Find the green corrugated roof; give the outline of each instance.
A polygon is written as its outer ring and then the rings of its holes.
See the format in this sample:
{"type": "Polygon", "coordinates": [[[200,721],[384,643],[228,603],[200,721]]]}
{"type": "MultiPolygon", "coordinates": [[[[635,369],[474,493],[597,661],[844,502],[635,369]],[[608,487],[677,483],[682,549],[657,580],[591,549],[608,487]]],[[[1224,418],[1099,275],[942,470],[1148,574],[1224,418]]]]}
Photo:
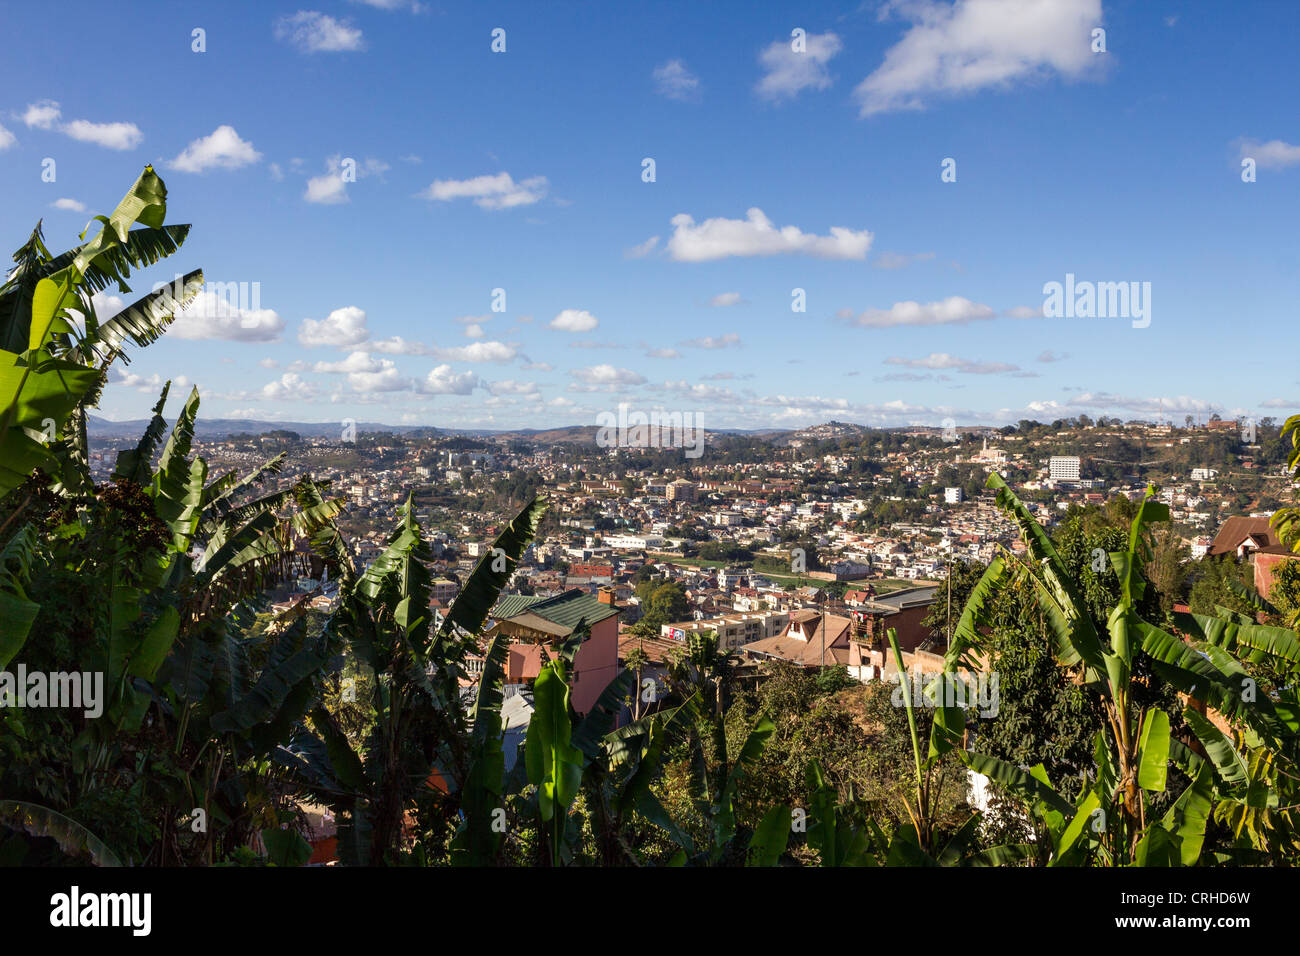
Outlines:
{"type": "Polygon", "coordinates": [[[573,628],[583,619],[591,626],[618,613],[618,608],[602,603],[594,596],[579,589],[573,589],[551,598],[519,595],[507,595],[502,597],[492,612],[492,617],[499,620],[511,618],[528,611],[564,627],[573,628]]]}
{"type": "Polygon", "coordinates": [[[534,604],[548,600],[543,597],[524,595],[505,595],[500,598],[497,604],[493,609],[490,616],[495,619],[504,619],[516,616],[529,608],[534,604]]]}

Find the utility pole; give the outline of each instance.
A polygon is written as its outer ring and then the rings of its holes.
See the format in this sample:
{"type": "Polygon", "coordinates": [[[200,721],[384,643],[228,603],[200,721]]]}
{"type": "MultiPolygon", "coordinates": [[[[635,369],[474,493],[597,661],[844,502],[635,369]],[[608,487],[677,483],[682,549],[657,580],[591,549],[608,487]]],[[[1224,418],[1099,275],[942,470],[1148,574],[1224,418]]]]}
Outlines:
{"type": "Polygon", "coordinates": [[[946,560],[947,594],[946,637],[946,643],[945,652],[951,645],[951,581],[952,567],[951,558],[946,560]]]}

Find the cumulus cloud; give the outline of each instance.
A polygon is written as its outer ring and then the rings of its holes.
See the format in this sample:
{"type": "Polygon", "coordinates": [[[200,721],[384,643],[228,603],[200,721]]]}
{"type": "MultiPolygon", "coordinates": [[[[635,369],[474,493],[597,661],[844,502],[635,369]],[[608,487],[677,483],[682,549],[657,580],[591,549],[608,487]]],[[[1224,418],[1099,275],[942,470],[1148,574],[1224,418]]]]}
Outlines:
{"type": "Polygon", "coordinates": [[[1266,142],[1248,139],[1240,141],[1240,159],[1253,158],[1259,167],[1270,169],[1283,169],[1300,163],[1300,145],[1295,145],[1276,139],[1266,142]]]}
{"type": "Polygon", "coordinates": [[[353,351],[345,359],[335,362],[322,361],[314,363],[312,370],[318,373],[326,373],[343,374],[355,372],[373,372],[380,371],[384,366],[384,362],[392,366],[391,361],[376,359],[367,351],[353,351]]]}
{"type": "Polygon", "coordinates": [[[224,124],[219,126],[210,135],[193,140],[171,163],[172,168],[191,173],[200,173],[210,168],[235,169],[257,162],[262,157],[250,142],[241,139],[233,127],[224,124]]]}
{"type": "Polygon", "coordinates": [[[578,381],[587,385],[603,386],[618,385],[635,385],[642,384],[647,380],[638,373],[629,369],[616,367],[608,364],[601,364],[583,368],[575,369],[570,372],[571,376],[578,381]]]}
{"type": "Polygon", "coordinates": [[[42,100],[28,106],[22,117],[22,121],[30,128],[49,130],[56,128],[61,117],[61,110],[58,102],[51,100],[42,100]]]}
{"type": "Polygon", "coordinates": [[[386,339],[375,340],[366,344],[373,351],[382,353],[418,356],[431,354],[431,350],[422,343],[409,341],[400,336],[393,336],[386,339]]]}
{"type": "Polygon", "coordinates": [[[378,159],[368,158],[361,163],[351,158],[346,158],[336,154],[325,159],[327,172],[319,176],[309,178],[303,198],[308,202],[319,204],[338,204],[350,202],[347,190],[347,184],[373,175],[381,175],[389,169],[389,165],[378,159]]]}
{"type": "Polygon", "coordinates": [[[681,59],[672,59],[655,68],[652,75],[658,93],[670,99],[681,101],[689,101],[697,99],[700,93],[701,86],[699,78],[690,71],[681,59]]]}
{"type": "Polygon", "coordinates": [[[418,196],[437,201],[451,201],[468,198],[483,209],[498,210],[534,204],[545,198],[549,185],[548,178],[539,175],[517,183],[507,171],[494,175],[484,175],[464,180],[436,180],[418,196]]]}
{"type": "Polygon", "coordinates": [[[13,133],[0,124],[0,151],[7,149],[14,145],[17,140],[13,133]]]}
{"type": "Polygon", "coordinates": [[[433,347],[429,353],[436,357],[448,361],[459,361],[475,363],[503,363],[512,361],[518,353],[517,347],[498,341],[477,341],[467,345],[454,347],[433,347]]]}
{"type": "Polygon", "coordinates": [[[444,364],[431,369],[418,389],[427,394],[469,395],[479,383],[479,377],[471,372],[455,374],[450,365],[444,364]]]}
{"type": "Polygon", "coordinates": [[[127,122],[95,123],[86,120],[75,120],[62,126],[62,132],[76,140],[93,143],[108,148],[118,150],[129,150],[135,148],[143,138],[143,134],[135,124],[127,122]]]}
{"type": "Polygon", "coordinates": [[[76,140],[93,143],[110,149],[127,150],[135,148],[143,138],[143,134],[135,123],[123,122],[99,123],[81,119],[61,124],[61,109],[58,101],[42,100],[28,106],[22,117],[24,123],[30,128],[46,130],[56,130],[76,140]]]}
{"type": "Polygon", "coordinates": [[[775,41],[760,53],[759,60],[765,72],[756,89],[760,96],[773,101],[792,99],[805,89],[822,90],[829,88],[833,82],[828,69],[828,62],[841,51],[843,45],[839,37],[830,31],[822,34],[807,34],[804,38],[804,50],[795,52],[793,39],[775,41]]]}
{"type": "Polygon", "coordinates": [[[690,214],[678,214],[671,219],[675,231],[666,246],[673,260],[691,262],[711,261],[728,257],[767,256],[785,254],[799,254],[828,259],[865,259],[874,235],[866,230],[857,231],[842,227],[831,227],[829,235],[823,236],[805,232],[794,226],[776,227],[760,208],[749,208],[744,220],[711,217],[698,225],[690,214]]]}
{"type": "Polygon", "coordinates": [[[75,199],[69,198],[61,198],[50,204],[52,207],[57,209],[82,213],[87,211],[85,204],[75,199]]]}
{"type": "Polygon", "coordinates": [[[565,309],[560,312],[548,323],[548,327],[557,330],[576,333],[588,332],[595,329],[599,324],[599,319],[586,310],[565,309]]]}
{"type": "Polygon", "coordinates": [[[308,347],[329,346],[343,348],[361,344],[367,340],[369,336],[365,311],[355,306],[349,306],[333,310],[324,320],[304,319],[300,325],[297,337],[300,344],[308,347]]]}
{"type": "Polygon", "coordinates": [[[168,333],[170,337],[191,340],[211,339],[244,342],[273,342],[279,340],[286,323],[273,309],[245,308],[236,295],[221,294],[211,289],[204,289],[186,307],[179,311],[168,333]]]}
{"type": "Polygon", "coordinates": [[[863,327],[924,326],[947,324],[964,324],[973,320],[989,319],[995,316],[995,311],[987,305],[979,304],[960,296],[952,296],[940,301],[923,304],[913,301],[898,302],[888,309],[868,309],[850,320],[853,324],[863,327]]]}
{"type": "Polygon", "coordinates": [[[709,305],[713,307],[728,307],[740,304],[744,301],[739,292],[726,292],[713,296],[709,301],[709,305]]]}
{"type": "Polygon", "coordinates": [[[306,401],[314,399],[317,394],[317,389],[311,382],[302,378],[297,372],[287,372],[279,378],[265,385],[260,392],[260,397],[267,400],[282,401],[306,401]]]}
{"type": "Polygon", "coordinates": [[[352,26],[349,20],[339,20],[318,11],[299,11],[294,14],[280,17],[274,22],[273,32],[276,39],[287,42],[303,53],[359,51],[365,48],[361,29],[352,26]]]}
{"type": "Polygon", "coordinates": [[[910,0],[885,6],[885,14],[896,12],[911,24],[901,40],[886,52],[883,63],[859,84],[855,91],[862,117],[895,110],[921,109],[933,98],[960,96],[990,87],[1007,87],[1020,80],[1032,80],[1055,74],[1078,79],[1105,61],[1091,52],[1091,30],[1102,23],[1102,0],[958,0],[951,4],[927,0],[910,0]]]}

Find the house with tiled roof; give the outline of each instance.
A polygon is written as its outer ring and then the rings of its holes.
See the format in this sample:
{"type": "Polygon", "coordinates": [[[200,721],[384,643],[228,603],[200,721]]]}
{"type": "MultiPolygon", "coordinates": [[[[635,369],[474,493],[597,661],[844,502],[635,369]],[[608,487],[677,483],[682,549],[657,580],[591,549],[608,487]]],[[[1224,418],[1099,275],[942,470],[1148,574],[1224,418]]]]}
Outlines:
{"type": "Polygon", "coordinates": [[[1243,559],[1251,560],[1255,552],[1280,546],[1281,542],[1272,527],[1268,516],[1249,517],[1245,516],[1232,516],[1227,519],[1217,533],[1208,552],[1208,556],[1216,558],[1231,555],[1238,561],[1243,559]]]}
{"type": "Polygon", "coordinates": [[[811,609],[791,612],[788,622],[778,635],[743,645],[740,649],[749,660],[774,659],[784,660],[803,667],[846,666],[849,661],[851,619],[811,609]]]}

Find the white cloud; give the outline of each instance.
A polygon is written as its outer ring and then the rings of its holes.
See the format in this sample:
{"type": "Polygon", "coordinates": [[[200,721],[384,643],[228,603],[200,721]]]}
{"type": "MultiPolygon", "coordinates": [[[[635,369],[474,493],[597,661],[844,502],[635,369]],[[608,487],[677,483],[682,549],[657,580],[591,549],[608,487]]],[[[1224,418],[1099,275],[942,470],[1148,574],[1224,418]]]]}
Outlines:
{"type": "Polygon", "coordinates": [[[1253,158],[1260,168],[1283,169],[1300,163],[1300,145],[1295,145],[1275,139],[1267,142],[1261,142],[1254,140],[1243,140],[1240,145],[1240,159],[1253,158]]]}
{"type": "Polygon", "coordinates": [[[899,13],[912,24],[900,41],[887,51],[883,63],[855,89],[862,117],[894,110],[921,109],[930,98],[964,95],[989,87],[1006,87],[1018,80],[1030,80],[1055,73],[1075,79],[1106,60],[1091,52],[1091,30],[1102,23],[1102,0],[959,0],[951,5],[930,0],[911,0],[884,8],[899,13]]]}
{"type": "Polygon", "coordinates": [[[485,331],[482,326],[476,323],[471,323],[464,328],[464,333],[467,338],[478,339],[485,337],[485,331]]]}
{"type": "Polygon", "coordinates": [[[1262,401],[1259,407],[1271,409],[1291,409],[1300,408],[1300,401],[1276,398],[1262,401]]]}
{"type": "Polygon", "coordinates": [[[294,372],[287,372],[279,378],[269,383],[262,388],[259,394],[262,399],[278,401],[306,401],[314,399],[317,394],[317,389],[313,384],[294,372]]]}
{"type": "Polygon", "coordinates": [[[691,216],[684,213],[674,216],[671,221],[675,229],[666,249],[676,261],[703,262],[734,256],[766,256],[782,254],[800,254],[829,259],[865,259],[873,239],[873,234],[866,230],[856,231],[841,227],[831,227],[829,236],[821,236],[803,232],[795,226],[775,227],[759,207],[748,209],[745,220],[711,218],[697,225],[691,216]]]}
{"type": "Polygon", "coordinates": [[[953,370],[968,374],[998,374],[1019,371],[1019,366],[998,362],[981,362],[963,358],[945,353],[932,353],[923,358],[913,359],[894,356],[885,359],[885,364],[914,368],[922,368],[932,370],[953,370]]]}
{"type": "Polygon", "coordinates": [[[516,395],[537,397],[538,393],[538,384],[533,382],[510,380],[503,380],[489,384],[489,390],[495,395],[516,395]]]}
{"type": "Polygon", "coordinates": [[[333,310],[324,320],[304,319],[298,329],[298,341],[306,347],[329,346],[344,348],[360,344],[368,339],[369,335],[365,311],[353,305],[333,310]]]}
{"type": "Polygon", "coordinates": [[[364,48],[362,30],[353,27],[349,21],[336,19],[318,11],[299,11],[294,15],[281,17],[275,22],[273,31],[276,39],[287,41],[302,53],[358,51],[364,48]]]}
{"type": "Polygon", "coordinates": [[[170,164],[173,168],[186,172],[199,173],[211,168],[235,169],[257,162],[262,157],[250,142],[242,140],[233,127],[225,124],[218,126],[210,135],[193,140],[170,164]]]}
{"type": "Polygon", "coordinates": [[[386,358],[375,361],[371,368],[349,372],[346,377],[350,388],[356,392],[388,392],[409,390],[413,384],[411,380],[400,375],[394,363],[386,358]]]}
{"type": "Polygon", "coordinates": [[[374,359],[368,351],[353,351],[345,359],[335,362],[316,362],[312,367],[313,372],[321,373],[346,374],[357,372],[376,372],[394,364],[389,360],[374,359]]]}
{"type": "Polygon", "coordinates": [[[48,130],[55,129],[61,117],[61,110],[58,102],[51,100],[42,100],[28,106],[22,117],[22,121],[30,128],[35,128],[48,130]]]}
{"type": "Polygon", "coordinates": [[[51,204],[52,207],[57,209],[84,213],[88,210],[84,203],[72,198],[60,198],[51,204]]]}
{"type": "Polygon", "coordinates": [[[13,133],[0,124],[0,151],[10,148],[16,143],[16,138],[13,133]]]}
{"type": "Polygon", "coordinates": [[[259,360],[257,364],[261,367],[269,369],[277,368],[279,364],[276,359],[267,357],[259,360]]]}
{"type": "Polygon", "coordinates": [[[390,169],[389,165],[378,159],[368,158],[359,164],[353,159],[337,154],[326,158],[327,173],[309,179],[303,198],[308,202],[319,204],[338,204],[350,202],[346,187],[349,181],[356,181],[372,175],[380,175],[390,169]]]}
{"type": "Polygon", "coordinates": [[[979,304],[960,296],[951,296],[941,301],[923,304],[913,301],[898,302],[888,309],[868,309],[852,320],[854,324],[864,327],[918,326],[948,324],[964,324],[970,321],[993,318],[996,312],[987,305],[979,304]]]}
{"type": "Polygon", "coordinates": [[[1061,361],[1069,357],[1067,353],[1061,353],[1050,350],[1044,350],[1037,358],[1038,362],[1047,363],[1061,361]]]}
{"type": "Polygon", "coordinates": [[[576,333],[588,332],[595,329],[599,324],[599,319],[586,310],[566,309],[559,312],[547,326],[557,330],[576,333]]]}
{"type": "Polygon", "coordinates": [[[426,355],[430,354],[429,348],[421,343],[408,341],[400,336],[393,336],[386,339],[378,340],[368,343],[368,347],[375,352],[406,355],[426,355]]]}
{"type": "Polygon", "coordinates": [[[638,373],[629,369],[617,367],[607,364],[593,366],[571,370],[571,376],[580,382],[590,385],[633,385],[642,384],[647,380],[638,373]]]}
{"type": "Polygon", "coordinates": [[[699,337],[678,343],[682,346],[713,350],[741,345],[740,336],[736,333],[727,333],[719,337],[699,337]]]}
{"type": "Polygon", "coordinates": [[[210,289],[200,292],[188,306],[180,311],[168,333],[171,337],[192,340],[220,340],[244,342],[278,342],[285,327],[285,321],[272,309],[244,309],[232,296],[220,295],[210,289]]]}
{"type": "Polygon", "coordinates": [[[62,131],[71,138],[117,150],[127,150],[135,148],[143,138],[143,134],[135,124],[126,122],[96,123],[85,120],[75,120],[62,126],[62,131]]]}
{"type": "Polygon", "coordinates": [[[624,250],[624,257],[630,259],[643,258],[656,248],[660,240],[660,236],[656,235],[651,237],[642,243],[624,250]]]}
{"type": "Polygon", "coordinates": [[[506,171],[495,175],[484,175],[464,180],[436,180],[418,196],[437,201],[452,201],[465,198],[471,199],[483,209],[498,210],[533,204],[544,198],[550,185],[546,177],[538,176],[517,182],[506,171]]]}
{"type": "Polygon", "coordinates": [[[74,120],[65,124],[60,124],[61,114],[60,103],[52,100],[41,100],[28,106],[22,116],[23,122],[30,128],[46,130],[56,130],[76,140],[94,143],[111,149],[124,150],[133,149],[143,138],[143,134],[135,124],[126,122],[97,123],[82,119],[74,120]]]}
{"type": "Polygon", "coordinates": [[[489,362],[503,363],[512,361],[518,353],[515,347],[499,341],[477,341],[467,345],[447,348],[433,347],[429,353],[442,360],[481,363],[489,362]]]}
{"type": "Polygon", "coordinates": [[[419,390],[427,394],[438,394],[469,395],[479,383],[478,376],[471,372],[455,374],[450,365],[443,364],[432,369],[427,375],[425,380],[420,386],[419,390]]]}
{"type": "Polygon", "coordinates": [[[680,358],[681,354],[677,349],[671,348],[653,348],[646,352],[647,357],[663,359],[673,359],[680,358]]]}
{"type": "Polygon", "coordinates": [[[668,98],[681,101],[689,101],[697,98],[700,91],[700,81],[680,59],[672,59],[655,68],[652,75],[655,82],[657,92],[668,98]]]}
{"type": "Polygon", "coordinates": [[[349,202],[346,190],[346,185],[336,169],[325,174],[309,179],[303,198],[308,202],[319,204],[337,204],[349,202]]]}
{"type": "Polygon", "coordinates": [[[826,64],[842,50],[842,42],[836,34],[828,32],[823,34],[807,34],[804,40],[804,51],[794,52],[792,39],[774,41],[760,55],[759,60],[766,73],[755,88],[759,95],[773,101],[793,98],[806,89],[825,90],[833,84],[826,64]]]}
{"type": "Polygon", "coordinates": [[[715,307],[730,307],[744,302],[739,292],[727,292],[713,296],[709,301],[709,305],[715,307]]]}

